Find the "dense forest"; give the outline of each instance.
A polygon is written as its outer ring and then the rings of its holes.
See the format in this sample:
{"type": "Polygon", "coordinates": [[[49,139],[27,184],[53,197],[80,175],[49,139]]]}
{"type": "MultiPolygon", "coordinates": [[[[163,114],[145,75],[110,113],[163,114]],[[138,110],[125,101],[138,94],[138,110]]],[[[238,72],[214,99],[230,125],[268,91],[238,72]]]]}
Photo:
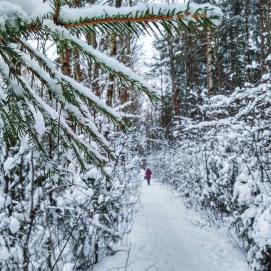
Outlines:
{"type": "Polygon", "coordinates": [[[267,0],[200,0],[156,4],[135,0],[0,0],[0,224],[0,270],[41,270],[92,270],[106,256],[118,254],[117,244],[132,231],[135,211],[140,201],[140,190],[143,178],[142,171],[148,167],[152,168],[155,179],[172,188],[184,200],[186,207],[195,209],[216,227],[226,227],[245,256],[252,271],[271,271],[271,169],[270,164],[271,118],[271,2],[267,0]],[[144,41],[149,38],[153,40],[151,52],[145,52],[144,41]]]}
{"type": "MultiPolygon", "coordinates": [[[[237,235],[239,242],[253,270],[271,270],[271,247],[270,170],[270,74],[271,54],[270,40],[271,16],[271,1],[233,1],[214,1],[223,11],[223,21],[215,31],[199,32],[182,31],[179,35],[168,36],[166,33],[153,44],[157,50],[156,58],[152,67],[152,74],[160,79],[161,93],[161,104],[147,117],[147,144],[149,150],[158,150],[160,173],[164,174],[163,180],[176,188],[189,204],[202,209],[214,223],[221,222],[227,223],[232,233],[237,235]],[[160,145],[160,139],[165,143],[160,145]]],[[[157,163],[157,152],[153,160],[157,163]]],[[[196,1],[200,3],[207,1],[196,1]]]]}

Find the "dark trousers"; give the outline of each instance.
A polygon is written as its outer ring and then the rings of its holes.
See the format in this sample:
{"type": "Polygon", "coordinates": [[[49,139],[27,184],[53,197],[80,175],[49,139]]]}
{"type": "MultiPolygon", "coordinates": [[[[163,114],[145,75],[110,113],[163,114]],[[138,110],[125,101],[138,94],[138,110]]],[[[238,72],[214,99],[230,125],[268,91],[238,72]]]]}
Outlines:
{"type": "Polygon", "coordinates": [[[147,178],[147,184],[150,185],[150,178],[147,178]]]}

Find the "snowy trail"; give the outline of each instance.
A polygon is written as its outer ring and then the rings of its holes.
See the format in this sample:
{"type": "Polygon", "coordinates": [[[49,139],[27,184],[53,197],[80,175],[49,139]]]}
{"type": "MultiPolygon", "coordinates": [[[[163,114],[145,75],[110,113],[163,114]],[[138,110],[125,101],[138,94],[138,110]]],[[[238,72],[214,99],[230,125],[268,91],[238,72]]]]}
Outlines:
{"type": "Polygon", "coordinates": [[[129,237],[130,250],[127,269],[123,268],[126,264],[127,258],[127,252],[123,252],[119,253],[113,257],[108,257],[96,267],[95,271],[125,271],[193,271],[250,271],[242,254],[229,238],[224,234],[218,232],[214,229],[206,228],[201,228],[197,225],[200,220],[199,216],[194,212],[185,208],[181,200],[173,197],[171,193],[167,188],[160,184],[155,183],[148,187],[144,185],[141,198],[142,204],[142,210],[138,213],[133,230],[129,237]]]}

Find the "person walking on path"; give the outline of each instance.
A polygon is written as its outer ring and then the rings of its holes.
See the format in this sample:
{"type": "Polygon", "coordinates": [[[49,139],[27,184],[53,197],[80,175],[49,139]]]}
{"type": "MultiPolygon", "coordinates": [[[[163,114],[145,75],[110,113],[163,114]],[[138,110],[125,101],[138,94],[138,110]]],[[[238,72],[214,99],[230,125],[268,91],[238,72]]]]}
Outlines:
{"type": "Polygon", "coordinates": [[[150,185],[150,183],[152,172],[148,167],[145,173],[145,178],[147,181],[148,185],[150,185]]]}

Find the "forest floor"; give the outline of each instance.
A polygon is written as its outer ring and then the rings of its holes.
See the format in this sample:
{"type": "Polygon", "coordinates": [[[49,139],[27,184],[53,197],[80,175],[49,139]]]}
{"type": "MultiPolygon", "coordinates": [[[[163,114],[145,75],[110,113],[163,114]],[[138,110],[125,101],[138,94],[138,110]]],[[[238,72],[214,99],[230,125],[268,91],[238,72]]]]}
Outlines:
{"type": "Polygon", "coordinates": [[[135,219],[135,223],[132,231],[125,242],[128,249],[118,253],[114,256],[108,257],[96,266],[95,271],[248,271],[250,270],[242,253],[238,247],[227,234],[226,231],[215,229],[206,225],[206,222],[194,211],[185,207],[181,199],[175,195],[165,186],[161,184],[153,182],[151,186],[143,185],[142,189],[140,209],[135,219]]]}

